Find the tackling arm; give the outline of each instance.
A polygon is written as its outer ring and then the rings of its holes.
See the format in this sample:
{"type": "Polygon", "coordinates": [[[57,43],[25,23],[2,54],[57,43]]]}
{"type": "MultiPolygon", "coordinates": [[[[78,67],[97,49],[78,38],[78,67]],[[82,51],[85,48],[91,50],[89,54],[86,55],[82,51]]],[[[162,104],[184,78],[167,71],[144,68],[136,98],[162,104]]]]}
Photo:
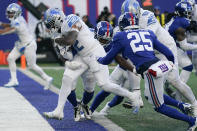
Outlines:
{"type": "Polygon", "coordinates": [[[73,45],[75,42],[77,38],[78,34],[78,32],[76,31],[69,31],[71,32],[67,32],[65,35],[65,33],[61,36],[63,37],[57,38],[56,37],[55,42],[60,45],[63,46],[73,45]]]}
{"type": "Polygon", "coordinates": [[[0,29],[0,35],[3,35],[10,34],[16,31],[16,28],[12,27],[7,27],[3,29],[0,29]]]}
{"type": "Polygon", "coordinates": [[[4,23],[0,21],[0,26],[2,26],[4,28],[11,27],[11,25],[7,23],[4,23]]]}
{"type": "Polygon", "coordinates": [[[118,54],[115,58],[116,62],[122,67],[132,72],[134,71],[134,67],[125,59],[119,55],[118,54]]]}

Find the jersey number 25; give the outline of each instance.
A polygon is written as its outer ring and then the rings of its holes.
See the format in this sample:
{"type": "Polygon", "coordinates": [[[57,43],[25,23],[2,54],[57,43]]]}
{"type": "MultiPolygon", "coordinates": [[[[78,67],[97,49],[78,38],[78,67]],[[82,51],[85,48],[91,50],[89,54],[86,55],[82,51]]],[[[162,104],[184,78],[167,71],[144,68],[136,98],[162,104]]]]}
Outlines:
{"type": "Polygon", "coordinates": [[[145,35],[150,35],[150,33],[148,32],[138,32],[140,33],[134,32],[130,32],[132,33],[128,33],[127,38],[130,39],[132,38],[131,42],[130,41],[130,45],[134,53],[138,52],[139,51],[146,51],[144,50],[149,51],[153,51],[152,41],[149,39],[145,38],[145,35]],[[134,37],[134,40],[133,38],[134,37]]]}

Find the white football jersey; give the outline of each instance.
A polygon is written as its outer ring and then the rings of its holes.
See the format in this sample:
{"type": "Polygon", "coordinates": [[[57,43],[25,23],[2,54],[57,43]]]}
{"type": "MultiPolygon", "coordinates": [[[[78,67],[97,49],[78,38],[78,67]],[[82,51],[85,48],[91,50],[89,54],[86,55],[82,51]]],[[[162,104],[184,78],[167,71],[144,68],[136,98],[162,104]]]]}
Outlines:
{"type": "Polygon", "coordinates": [[[79,33],[77,39],[77,40],[73,46],[75,50],[76,50],[78,54],[82,56],[87,56],[85,55],[91,54],[89,53],[93,51],[99,46],[101,46],[97,40],[95,39],[94,38],[94,33],[92,33],[88,27],[81,19],[81,18],[73,14],[71,14],[66,17],[61,28],[61,31],[62,35],[66,34],[71,31],[77,31],[79,33]]]}
{"type": "Polygon", "coordinates": [[[33,36],[30,32],[27,24],[25,20],[22,16],[19,16],[19,17],[11,21],[11,27],[14,27],[16,30],[16,34],[17,34],[19,38],[19,42],[21,43],[18,43],[22,45],[20,46],[24,46],[30,43],[31,41],[32,43],[33,37],[33,36]]]}
{"type": "Polygon", "coordinates": [[[150,11],[141,9],[140,11],[141,11],[139,20],[139,24],[140,28],[148,29],[154,32],[160,42],[166,46],[172,51],[174,55],[177,54],[176,44],[173,38],[169,33],[169,32],[164,29],[157,20],[153,13],[150,11]]]}

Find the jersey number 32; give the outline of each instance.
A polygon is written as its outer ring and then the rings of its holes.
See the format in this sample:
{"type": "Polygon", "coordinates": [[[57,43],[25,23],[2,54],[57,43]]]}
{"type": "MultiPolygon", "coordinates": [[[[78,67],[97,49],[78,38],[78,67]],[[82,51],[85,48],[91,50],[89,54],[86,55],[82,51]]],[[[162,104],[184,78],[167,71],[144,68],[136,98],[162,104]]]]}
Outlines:
{"type": "Polygon", "coordinates": [[[149,39],[145,38],[145,35],[149,35],[150,37],[150,33],[148,32],[130,32],[132,33],[128,33],[127,38],[129,39],[133,38],[132,39],[130,43],[130,45],[134,53],[138,52],[139,51],[153,51],[152,41],[149,39]]]}

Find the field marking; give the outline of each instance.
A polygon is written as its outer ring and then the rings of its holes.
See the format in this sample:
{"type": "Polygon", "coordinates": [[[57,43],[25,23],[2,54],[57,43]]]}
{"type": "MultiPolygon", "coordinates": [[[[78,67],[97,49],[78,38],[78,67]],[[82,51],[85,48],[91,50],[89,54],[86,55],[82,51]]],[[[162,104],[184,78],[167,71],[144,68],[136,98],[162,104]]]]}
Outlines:
{"type": "MultiPolygon", "coordinates": [[[[109,131],[125,131],[125,130],[117,125],[107,118],[103,116],[98,116],[98,114],[97,116],[98,112],[94,112],[95,115],[93,115],[93,119],[94,121],[102,126],[109,131]]],[[[31,71],[22,69],[19,68],[20,71],[34,80],[44,86],[45,84],[46,86],[46,82],[38,76],[32,73],[31,71]]],[[[56,87],[52,85],[53,86],[49,89],[53,92],[57,94],[59,93],[59,89],[56,87]]]]}
{"type": "Polygon", "coordinates": [[[15,88],[10,88],[0,87],[0,93],[1,91],[0,100],[0,113],[1,117],[0,122],[0,129],[5,131],[10,131],[14,130],[21,131],[54,131],[54,130],[49,123],[45,120],[43,118],[40,114],[35,108],[35,107],[31,105],[28,100],[23,97],[15,88]]]}

